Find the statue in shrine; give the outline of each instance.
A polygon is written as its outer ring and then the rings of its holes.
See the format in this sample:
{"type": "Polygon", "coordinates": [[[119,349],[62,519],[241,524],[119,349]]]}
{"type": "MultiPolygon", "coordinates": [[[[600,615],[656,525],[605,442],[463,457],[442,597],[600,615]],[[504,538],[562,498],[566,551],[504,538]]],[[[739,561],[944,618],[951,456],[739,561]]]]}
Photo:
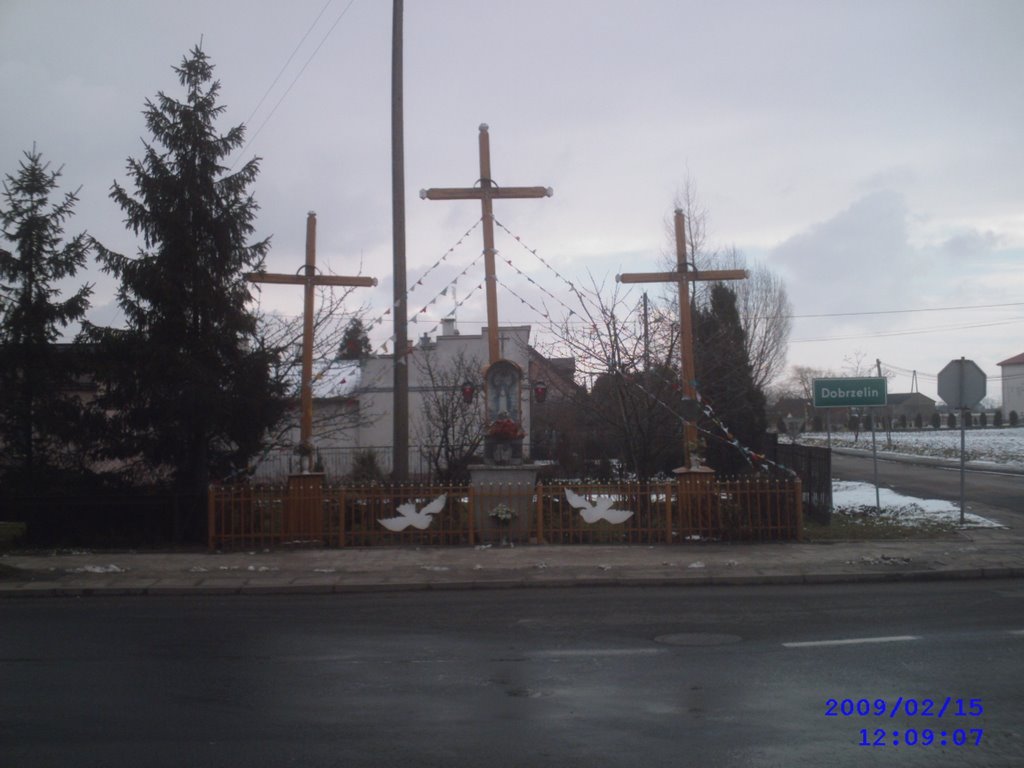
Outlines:
{"type": "Polygon", "coordinates": [[[518,366],[507,360],[499,360],[489,366],[485,374],[486,410],[487,423],[484,443],[486,464],[516,464],[522,462],[522,443],[525,432],[521,424],[520,398],[521,394],[522,374],[518,366]]]}

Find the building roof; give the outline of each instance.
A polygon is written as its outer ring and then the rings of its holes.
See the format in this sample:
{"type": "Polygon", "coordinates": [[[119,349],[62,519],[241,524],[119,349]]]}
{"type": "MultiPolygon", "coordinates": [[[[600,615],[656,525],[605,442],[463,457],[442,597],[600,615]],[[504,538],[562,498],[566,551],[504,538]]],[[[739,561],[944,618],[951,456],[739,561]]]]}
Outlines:
{"type": "Polygon", "coordinates": [[[1024,364],[1024,353],[1014,356],[996,364],[1000,366],[1017,365],[1024,364]]]}
{"type": "Polygon", "coordinates": [[[891,405],[898,405],[907,401],[916,396],[934,404],[935,401],[931,398],[918,392],[914,392],[910,393],[887,393],[887,403],[891,405]]]}

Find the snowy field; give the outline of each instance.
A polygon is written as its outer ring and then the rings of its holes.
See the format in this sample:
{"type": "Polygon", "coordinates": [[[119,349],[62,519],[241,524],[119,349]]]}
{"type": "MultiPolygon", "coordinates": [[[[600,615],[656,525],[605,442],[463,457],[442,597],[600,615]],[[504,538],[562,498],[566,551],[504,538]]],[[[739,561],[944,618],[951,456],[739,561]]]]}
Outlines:
{"type": "MultiPolygon", "coordinates": [[[[966,431],[966,461],[1024,468],[1024,427],[1012,428],[992,428],[970,429],[966,431]]],[[[960,443],[960,430],[941,429],[916,432],[891,432],[891,445],[885,432],[876,432],[876,440],[879,453],[959,459],[960,443]]],[[[832,437],[832,446],[871,450],[871,432],[861,432],[857,441],[851,432],[833,432],[832,437]]],[[[799,436],[799,443],[825,446],[827,438],[826,433],[806,433],[799,436]]]]}

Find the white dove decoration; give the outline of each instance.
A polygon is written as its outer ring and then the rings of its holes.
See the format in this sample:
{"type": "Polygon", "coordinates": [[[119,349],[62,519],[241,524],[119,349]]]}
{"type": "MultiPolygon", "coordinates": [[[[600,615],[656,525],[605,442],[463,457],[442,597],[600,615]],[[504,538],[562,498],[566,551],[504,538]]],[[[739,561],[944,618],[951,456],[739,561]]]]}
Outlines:
{"type": "Polygon", "coordinates": [[[378,522],[392,532],[401,532],[411,525],[420,530],[424,530],[429,527],[433,520],[433,515],[439,512],[444,508],[447,494],[443,494],[417,511],[414,501],[397,506],[399,517],[385,518],[379,518],[378,522]]]}
{"type": "Polygon", "coordinates": [[[565,495],[567,500],[571,506],[579,510],[584,521],[590,525],[602,519],[614,524],[622,524],[633,515],[632,511],[619,510],[611,508],[614,500],[609,496],[595,497],[595,501],[592,505],[587,499],[566,488],[565,495]]]}

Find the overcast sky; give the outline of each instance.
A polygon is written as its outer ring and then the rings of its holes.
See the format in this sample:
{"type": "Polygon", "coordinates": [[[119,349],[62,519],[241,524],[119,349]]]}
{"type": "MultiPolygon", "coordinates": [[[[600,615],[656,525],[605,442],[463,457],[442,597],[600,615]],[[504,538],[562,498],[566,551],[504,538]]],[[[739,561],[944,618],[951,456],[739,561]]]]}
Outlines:
{"type": "MultiPolygon", "coordinates": [[[[989,394],[998,394],[998,361],[1024,352],[1024,105],[1024,4],[1016,0],[751,1],[407,0],[405,24],[405,136],[409,284],[440,259],[480,217],[476,202],[422,202],[417,191],[428,186],[469,186],[477,180],[477,126],[490,124],[493,178],[501,185],[551,185],[553,199],[497,201],[495,216],[561,273],[575,278],[588,268],[598,277],[661,268],[673,201],[689,177],[708,211],[711,245],[736,248],[784,277],[795,315],[788,362],[842,371],[853,357],[920,374],[920,391],[935,396],[934,376],[951,358],[972,357],[990,376],[989,394]]],[[[294,272],[302,262],[306,211],[318,212],[318,263],[337,274],[374,274],[381,286],[362,295],[375,318],[391,303],[390,4],[387,0],[177,0],[0,0],[0,173],[15,173],[22,151],[36,144],[46,159],[64,167],[63,190],[83,188],[70,233],[86,229],[113,249],[132,253],[137,245],[107,193],[114,179],[126,184],[125,161],[142,153],[144,101],[159,92],[182,94],[171,68],[201,38],[222,85],[223,127],[245,122],[251,142],[239,158],[263,158],[255,193],[261,209],[257,232],[274,237],[268,270],[294,272]]],[[[430,300],[481,252],[479,228],[436,269],[410,300],[411,313],[430,300]]],[[[517,293],[498,292],[501,322],[545,324],[518,296],[537,304],[542,296],[499,261],[499,279],[517,293]]],[[[556,274],[499,229],[500,254],[561,298],[565,289],[556,274]]],[[[109,320],[115,285],[104,275],[89,274],[96,283],[91,319],[109,320]]],[[[262,293],[262,308],[299,312],[299,290],[275,286],[262,293]]],[[[459,309],[460,327],[471,331],[485,317],[480,290],[459,309]]],[[[449,292],[409,332],[415,338],[454,308],[449,292]]],[[[476,267],[458,281],[457,299],[464,299],[483,277],[476,267]]],[[[889,391],[910,391],[909,374],[892,380],[889,391]]],[[[565,311],[548,297],[553,315],[565,311]]]]}

